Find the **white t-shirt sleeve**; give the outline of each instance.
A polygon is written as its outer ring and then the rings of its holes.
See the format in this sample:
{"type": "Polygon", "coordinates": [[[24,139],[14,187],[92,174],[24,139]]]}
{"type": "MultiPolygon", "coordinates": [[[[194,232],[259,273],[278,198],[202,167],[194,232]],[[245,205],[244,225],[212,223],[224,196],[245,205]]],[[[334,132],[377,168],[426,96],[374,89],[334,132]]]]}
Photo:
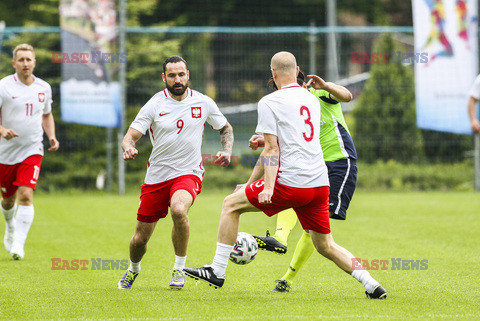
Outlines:
{"type": "Polygon", "coordinates": [[[227,119],[225,117],[220,111],[216,103],[211,98],[207,97],[207,102],[209,109],[209,113],[207,118],[207,122],[211,125],[213,129],[218,130],[222,129],[226,124],[227,123],[227,119]]]}
{"type": "Polygon", "coordinates": [[[50,85],[48,85],[47,92],[46,91],[46,96],[44,108],[44,114],[48,114],[51,113],[52,109],[52,101],[53,103],[52,94],[52,90],[50,85]]]}
{"type": "MultiPolygon", "coordinates": [[[[1,89],[0,87],[0,110],[2,108],[3,100],[1,89]]],[[[1,125],[1,121],[0,123],[1,125]]]]}
{"type": "Polygon", "coordinates": [[[276,117],[274,113],[271,109],[265,102],[263,99],[258,102],[258,122],[256,130],[256,133],[261,135],[266,134],[270,134],[278,136],[277,127],[276,117]]]}
{"type": "MultiPolygon", "coordinates": [[[[4,93],[3,86],[4,88],[3,82],[0,82],[0,108],[2,107],[4,98],[4,93]]],[[[1,121],[0,123],[1,125],[1,121]]]]}
{"type": "Polygon", "coordinates": [[[469,93],[469,97],[470,96],[478,100],[479,100],[480,96],[480,75],[478,75],[475,80],[473,85],[469,93]]]}
{"type": "Polygon", "coordinates": [[[143,134],[145,134],[150,127],[153,122],[155,118],[155,105],[156,101],[155,97],[152,97],[140,110],[135,119],[130,126],[132,128],[137,130],[143,134]]]}

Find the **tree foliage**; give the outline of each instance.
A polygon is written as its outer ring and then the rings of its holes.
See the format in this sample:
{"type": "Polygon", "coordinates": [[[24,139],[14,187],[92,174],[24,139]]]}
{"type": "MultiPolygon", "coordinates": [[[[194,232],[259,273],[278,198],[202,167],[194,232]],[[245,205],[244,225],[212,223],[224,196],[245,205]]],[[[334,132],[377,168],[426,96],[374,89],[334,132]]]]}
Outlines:
{"type": "MultiPolygon", "coordinates": [[[[389,61],[385,63],[380,62],[372,64],[369,78],[354,110],[355,126],[355,140],[360,159],[371,162],[378,160],[391,160],[412,161],[421,159],[423,154],[422,149],[422,139],[415,121],[415,109],[414,78],[411,68],[400,63],[389,61]]],[[[389,53],[397,51],[397,46],[390,34],[384,34],[377,42],[374,48],[374,52],[381,53],[389,53]]]]}
{"type": "MultiPolygon", "coordinates": [[[[176,25],[195,26],[217,25],[222,26],[300,26],[308,25],[311,20],[315,20],[317,25],[321,26],[326,24],[326,0],[287,0],[267,1],[245,0],[205,0],[201,1],[185,0],[170,1],[156,0],[127,0],[127,12],[128,26],[146,26],[161,25],[172,23],[176,25]]],[[[351,13],[362,17],[367,24],[386,25],[412,25],[411,1],[379,0],[360,1],[356,0],[336,0],[338,13],[351,13]]],[[[0,5],[0,12],[4,13],[0,19],[5,21],[8,26],[22,26],[30,24],[46,26],[57,26],[59,22],[58,14],[60,0],[1,0],[0,5]]]]}

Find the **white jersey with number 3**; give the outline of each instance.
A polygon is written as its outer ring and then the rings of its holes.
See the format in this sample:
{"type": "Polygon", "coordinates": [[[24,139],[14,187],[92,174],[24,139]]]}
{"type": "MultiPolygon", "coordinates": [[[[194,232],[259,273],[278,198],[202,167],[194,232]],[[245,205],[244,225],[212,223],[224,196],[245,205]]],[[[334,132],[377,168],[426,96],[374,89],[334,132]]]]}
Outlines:
{"type": "MultiPolygon", "coordinates": [[[[294,83],[292,83],[262,98],[258,104],[258,124],[255,132],[262,134],[271,134],[277,136],[280,153],[280,160],[278,174],[278,182],[287,186],[301,188],[309,188],[329,185],[328,174],[320,144],[320,105],[318,99],[307,90],[294,83]]],[[[272,166],[277,160],[263,160],[272,166]]]]}
{"type": "Polygon", "coordinates": [[[227,121],[214,101],[207,96],[188,88],[186,98],[181,101],[177,101],[171,97],[167,89],[163,90],[152,97],[141,109],[130,127],[135,129],[145,134],[148,130],[153,147],[149,160],[149,165],[145,179],[145,184],[155,184],[184,175],[196,175],[202,180],[204,172],[202,162],[201,147],[205,122],[209,123],[215,130],[219,130],[225,126],[227,121]]]}
{"type": "Polygon", "coordinates": [[[0,136],[0,164],[12,165],[20,163],[31,155],[43,155],[43,115],[51,112],[52,96],[52,91],[50,85],[46,82],[39,78],[35,77],[34,82],[28,86],[21,82],[15,73],[0,80],[0,124],[7,129],[13,129],[19,136],[8,140],[0,136]]]}

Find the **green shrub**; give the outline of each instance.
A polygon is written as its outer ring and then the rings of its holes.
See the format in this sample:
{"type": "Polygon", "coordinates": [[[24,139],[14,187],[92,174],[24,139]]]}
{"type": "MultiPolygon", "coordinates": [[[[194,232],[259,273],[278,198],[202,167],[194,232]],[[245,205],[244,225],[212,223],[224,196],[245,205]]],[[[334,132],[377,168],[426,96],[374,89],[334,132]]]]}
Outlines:
{"type": "MultiPolygon", "coordinates": [[[[408,162],[421,160],[423,156],[421,131],[416,127],[415,111],[414,77],[411,68],[397,62],[390,61],[386,63],[376,63],[372,65],[369,78],[353,112],[355,123],[354,139],[360,160],[370,162],[393,159],[408,162]]],[[[374,52],[381,53],[389,53],[397,51],[397,45],[390,34],[385,34],[377,42],[374,48],[374,52]]]]}
{"type": "Polygon", "coordinates": [[[358,163],[358,171],[357,188],[365,190],[389,190],[400,191],[423,190],[472,190],[473,186],[473,165],[471,161],[466,161],[461,163],[447,164],[404,164],[392,160],[388,161],[378,161],[375,163],[358,163]]]}

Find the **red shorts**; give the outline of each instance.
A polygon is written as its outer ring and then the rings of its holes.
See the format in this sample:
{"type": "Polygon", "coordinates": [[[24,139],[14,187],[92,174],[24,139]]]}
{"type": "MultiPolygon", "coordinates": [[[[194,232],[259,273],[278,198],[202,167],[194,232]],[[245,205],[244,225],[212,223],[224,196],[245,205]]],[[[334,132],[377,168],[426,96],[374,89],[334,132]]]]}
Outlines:
{"type": "Polygon", "coordinates": [[[192,195],[194,202],[196,197],[201,192],[202,183],[199,177],[195,175],[185,175],[156,184],[142,184],[141,189],[140,203],[137,215],[137,220],[143,222],[149,223],[156,222],[161,218],[165,218],[168,213],[168,208],[170,204],[170,200],[174,193],[179,190],[184,190],[188,192],[192,195]]]}
{"type": "Polygon", "coordinates": [[[39,177],[42,160],[42,155],[32,155],[20,163],[10,165],[0,164],[0,184],[3,198],[7,198],[13,196],[16,192],[19,186],[25,186],[33,188],[35,190],[39,177]]]}
{"type": "Polygon", "coordinates": [[[330,234],[329,211],[329,186],[325,186],[313,188],[297,188],[286,186],[276,182],[275,185],[271,204],[260,204],[258,201],[258,194],[264,190],[264,178],[246,186],[245,192],[249,202],[257,208],[261,210],[269,217],[289,208],[293,208],[304,230],[311,230],[323,234],[330,234]]]}

